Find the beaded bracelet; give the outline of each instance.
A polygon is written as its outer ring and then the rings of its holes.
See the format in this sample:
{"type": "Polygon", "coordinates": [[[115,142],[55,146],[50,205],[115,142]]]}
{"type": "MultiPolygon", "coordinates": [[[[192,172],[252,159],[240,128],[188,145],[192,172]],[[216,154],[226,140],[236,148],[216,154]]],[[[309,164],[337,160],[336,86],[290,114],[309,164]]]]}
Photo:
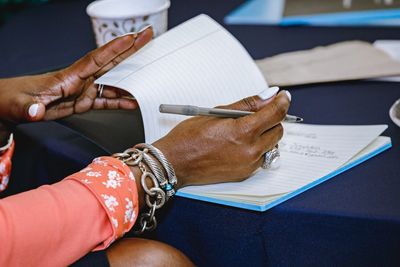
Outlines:
{"type": "Polygon", "coordinates": [[[141,178],[141,184],[145,192],[145,201],[149,211],[141,214],[139,218],[140,228],[134,232],[140,234],[146,231],[153,231],[157,226],[157,221],[155,215],[155,211],[163,206],[167,200],[175,194],[174,184],[178,183],[172,166],[165,157],[160,150],[151,145],[145,144],[140,144],[132,148],[128,149],[121,153],[112,154],[113,157],[117,158],[129,166],[137,166],[142,173],[141,178]],[[149,154],[149,153],[153,156],[160,162],[168,176],[168,179],[166,179],[163,171],[160,166],[149,154]],[[148,187],[145,179],[150,179],[154,187],[148,188],[148,187]],[[150,170],[151,171],[147,171],[146,164],[150,170]]]}

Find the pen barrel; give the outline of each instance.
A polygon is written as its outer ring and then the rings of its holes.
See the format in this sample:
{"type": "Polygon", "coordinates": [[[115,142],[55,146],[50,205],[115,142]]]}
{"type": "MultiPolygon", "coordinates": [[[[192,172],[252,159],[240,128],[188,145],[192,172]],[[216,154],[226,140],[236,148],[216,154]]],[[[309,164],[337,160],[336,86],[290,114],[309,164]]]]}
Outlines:
{"type": "MultiPolygon", "coordinates": [[[[166,113],[182,115],[193,116],[209,116],[225,118],[237,118],[253,114],[254,112],[249,111],[235,110],[216,108],[209,108],[201,107],[190,105],[182,105],[164,104],[159,105],[159,111],[162,113],[166,113]]],[[[301,122],[304,120],[299,117],[291,115],[286,115],[284,122],[295,123],[301,122]]]]}
{"type": "Polygon", "coordinates": [[[199,111],[199,115],[214,116],[218,117],[233,118],[237,118],[252,114],[253,112],[237,110],[230,110],[214,108],[209,108],[211,109],[205,108],[200,108],[199,111]]]}
{"type": "Polygon", "coordinates": [[[194,116],[198,115],[199,111],[199,107],[190,105],[178,105],[166,104],[162,104],[159,106],[159,110],[161,113],[165,113],[176,114],[181,115],[194,116]]]}

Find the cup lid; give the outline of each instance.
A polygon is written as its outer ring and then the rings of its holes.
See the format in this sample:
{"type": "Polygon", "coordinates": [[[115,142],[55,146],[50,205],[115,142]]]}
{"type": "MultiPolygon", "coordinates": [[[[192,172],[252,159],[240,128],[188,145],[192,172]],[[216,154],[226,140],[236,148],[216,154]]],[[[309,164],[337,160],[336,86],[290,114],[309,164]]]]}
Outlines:
{"type": "Polygon", "coordinates": [[[169,8],[170,4],[170,0],[145,0],[147,1],[139,0],[97,0],[88,5],[86,9],[87,14],[92,17],[103,18],[107,19],[139,17],[149,15],[163,11],[169,8]]]}

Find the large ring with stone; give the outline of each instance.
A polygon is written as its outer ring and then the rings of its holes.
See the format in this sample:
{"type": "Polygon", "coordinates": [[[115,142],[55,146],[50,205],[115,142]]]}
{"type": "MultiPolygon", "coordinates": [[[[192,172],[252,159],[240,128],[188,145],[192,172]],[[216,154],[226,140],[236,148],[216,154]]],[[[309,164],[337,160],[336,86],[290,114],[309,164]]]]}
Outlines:
{"type": "Polygon", "coordinates": [[[264,155],[264,159],[263,163],[261,167],[264,169],[270,169],[275,162],[279,159],[280,155],[280,153],[277,147],[276,147],[271,150],[265,153],[264,155]]]}

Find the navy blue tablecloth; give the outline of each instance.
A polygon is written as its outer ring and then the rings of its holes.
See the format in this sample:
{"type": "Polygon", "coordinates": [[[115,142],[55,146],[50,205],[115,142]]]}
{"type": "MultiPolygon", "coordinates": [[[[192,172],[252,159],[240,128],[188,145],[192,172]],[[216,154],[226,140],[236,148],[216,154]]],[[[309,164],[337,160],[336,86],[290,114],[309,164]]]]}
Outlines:
{"type": "MultiPolygon", "coordinates": [[[[261,213],[176,197],[161,213],[159,229],[149,237],[169,243],[182,250],[196,263],[203,266],[400,266],[400,129],[391,122],[387,113],[392,103],[400,97],[400,84],[387,82],[351,81],[288,88],[294,96],[290,112],[305,117],[308,123],[327,124],[388,124],[389,128],[384,134],[392,138],[393,148],[350,170],[268,211],[261,213]]],[[[14,163],[15,167],[8,194],[24,191],[44,183],[54,182],[83,167],[94,157],[123,149],[143,140],[141,119],[139,112],[103,111],[72,117],[61,121],[19,125],[15,131],[18,142],[14,163]]],[[[89,1],[57,1],[53,3],[20,12],[0,29],[0,77],[34,73],[56,69],[71,63],[95,47],[91,26],[84,10],[89,1]]],[[[250,26],[225,26],[228,30],[240,40],[254,58],[260,58],[284,52],[310,48],[346,40],[400,39],[400,28],[349,27],[345,28],[250,26]]],[[[243,1],[195,1],[173,0],[169,15],[169,25],[174,26],[200,13],[205,13],[222,23],[223,16],[243,1]]]]}

